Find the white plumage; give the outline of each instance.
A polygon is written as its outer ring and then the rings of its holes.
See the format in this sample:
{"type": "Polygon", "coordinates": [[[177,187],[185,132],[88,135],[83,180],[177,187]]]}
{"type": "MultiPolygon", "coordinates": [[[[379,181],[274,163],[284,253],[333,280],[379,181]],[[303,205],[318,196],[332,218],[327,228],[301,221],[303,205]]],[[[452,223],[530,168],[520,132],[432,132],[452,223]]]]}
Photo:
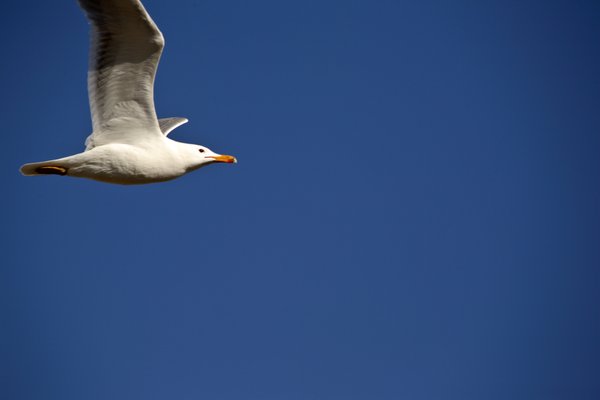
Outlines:
{"type": "Polygon", "coordinates": [[[172,130],[188,121],[180,117],[157,119],[153,95],[155,75],[164,44],[164,37],[139,0],[78,0],[91,25],[90,64],[88,74],[88,92],[93,128],[93,132],[86,140],[86,150],[82,153],[58,159],[23,165],[20,171],[25,175],[40,175],[53,174],[87,178],[111,183],[128,184],[140,184],[170,180],[208,164],[216,162],[234,163],[236,159],[231,156],[217,154],[202,146],[177,142],[166,137],[172,130]]]}

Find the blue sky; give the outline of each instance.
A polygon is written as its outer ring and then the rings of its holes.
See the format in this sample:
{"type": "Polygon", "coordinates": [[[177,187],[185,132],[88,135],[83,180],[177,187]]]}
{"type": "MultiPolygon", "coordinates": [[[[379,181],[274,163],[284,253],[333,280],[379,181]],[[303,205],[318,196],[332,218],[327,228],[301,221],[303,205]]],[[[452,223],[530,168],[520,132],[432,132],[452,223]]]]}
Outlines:
{"type": "Polygon", "coordinates": [[[198,143],[239,158],[239,165],[213,165],[169,183],[128,187],[57,177],[24,178],[18,172],[19,165],[80,152],[91,128],[85,82],[88,46],[87,22],[75,1],[4,2],[0,22],[4,53],[0,67],[2,128],[2,266],[0,270],[0,370],[2,399],[255,399],[259,400],[410,399],[597,399],[600,395],[600,111],[600,6],[595,1],[397,1],[385,0],[255,1],[145,0],[145,5],[165,35],[167,44],[156,81],[156,105],[160,117],[183,116],[191,120],[171,135],[178,140],[198,143]]]}

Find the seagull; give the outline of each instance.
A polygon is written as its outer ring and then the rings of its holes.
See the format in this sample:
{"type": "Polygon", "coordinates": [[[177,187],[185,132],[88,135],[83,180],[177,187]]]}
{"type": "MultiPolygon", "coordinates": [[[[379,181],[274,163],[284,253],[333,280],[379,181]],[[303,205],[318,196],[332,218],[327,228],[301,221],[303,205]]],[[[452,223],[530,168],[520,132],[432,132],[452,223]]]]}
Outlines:
{"type": "Polygon", "coordinates": [[[186,118],[177,117],[157,119],[153,96],[155,74],[164,45],[164,37],[142,4],[140,0],[78,0],[90,23],[91,37],[90,61],[88,73],[88,92],[93,130],[85,142],[85,150],[81,153],[62,158],[23,165],[20,170],[23,175],[58,175],[85,178],[116,184],[143,184],[167,181],[212,163],[237,163],[236,157],[218,154],[203,146],[174,141],[167,136],[174,129],[187,122],[186,118]]]}

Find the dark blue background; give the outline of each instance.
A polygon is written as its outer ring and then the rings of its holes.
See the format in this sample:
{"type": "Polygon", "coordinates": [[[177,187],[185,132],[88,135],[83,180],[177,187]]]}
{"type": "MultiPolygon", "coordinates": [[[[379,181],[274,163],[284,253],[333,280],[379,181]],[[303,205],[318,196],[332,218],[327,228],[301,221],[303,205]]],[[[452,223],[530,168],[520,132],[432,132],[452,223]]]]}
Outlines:
{"type": "Polygon", "coordinates": [[[160,117],[185,116],[192,121],[172,134],[175,139],[207,145],[218,152],[236,155],[240,164],[211,166],[172,182],[131,188],[57,177],[24,178],[18,172],[19,165],[80,152],[90,127],[85,80],[88,47],[87,24],[75,1],[4,1],[0,22],[3,54],[0,66],[2,134],[2,241],[0,346],[2,399],[346,399],[600,399],[600,4],[596,1],[520,1],[264,0],[251,1],[145,0],[146,5],[168,41],[156,82],[156,103],[160,117]]]}

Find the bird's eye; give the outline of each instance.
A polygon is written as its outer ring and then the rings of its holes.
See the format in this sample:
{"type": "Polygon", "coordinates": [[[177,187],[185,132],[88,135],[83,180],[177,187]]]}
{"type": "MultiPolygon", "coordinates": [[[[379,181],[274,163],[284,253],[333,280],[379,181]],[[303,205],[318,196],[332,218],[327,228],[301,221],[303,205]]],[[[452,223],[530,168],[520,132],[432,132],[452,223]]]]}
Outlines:
{"type": "Polygon", "coordinates": [[[200,153],[204,153],[206,151],[204,149],[200,148],[199,151],[200,153]]]}

